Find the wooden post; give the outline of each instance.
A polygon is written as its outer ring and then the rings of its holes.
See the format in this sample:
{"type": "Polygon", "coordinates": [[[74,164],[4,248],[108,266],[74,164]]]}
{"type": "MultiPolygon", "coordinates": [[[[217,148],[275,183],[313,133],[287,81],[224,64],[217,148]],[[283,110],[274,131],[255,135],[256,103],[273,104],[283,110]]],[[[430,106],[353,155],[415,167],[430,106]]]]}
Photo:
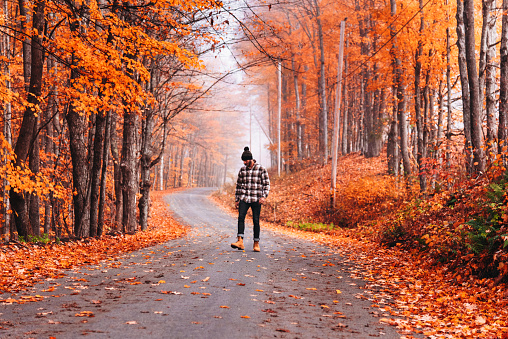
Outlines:
{"type": "Polygon", "coordinates": [[[278,176],[280,176],[281,170],[281,104],[282,106],[281,97],[282,78],[281,71],[281,63],[279,60],[278,65],[277,73],[278,83],[277,99],[278,109],[277,134],[277,141],[278,145],[277,158],[278,156],[277,163],[277,172],[278,176]]]}
{"type": "Polygon", "coordinates": [[[343,48],[344,50],[344,40],[345,20],[342,20],[340,28],[340,40],[338,60],[337,84],[336,93],[336,99],[335,110],[333,139],[332,150],[332,163],[331,186],[331,205],[332,209],[335,208],[336,188],[337,164],[338,152],[339,130],[340,126],[339,124],[341,96],[342,80],[343,48]]]}

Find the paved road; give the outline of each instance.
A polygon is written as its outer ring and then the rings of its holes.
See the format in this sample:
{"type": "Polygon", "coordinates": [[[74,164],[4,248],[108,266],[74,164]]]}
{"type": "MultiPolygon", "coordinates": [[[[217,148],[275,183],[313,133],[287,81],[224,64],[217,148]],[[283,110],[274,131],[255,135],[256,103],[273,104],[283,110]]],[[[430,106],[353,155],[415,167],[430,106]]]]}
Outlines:
{"type": "Polygon", "coordinates": [[[361,297],[363,281],[351,278],[350,271],[355,269],[354,264],[343,259],[331,249],[314,243],[261,231],[261,252],[252,252],[252,224],[247,222],[245,251],[234,250],[229,246],[236,236],[236,220],[219,209],[207,197],[213,189],[192,189],[175,193],[165,197],[176,217],[192,227],[192,231],[184,238],[124,255],[117,259],[106,261],[97,266],[90,266],[69,271],[65,278],[46,282],[25,294],[54,295],[39,302],[22,304],[0,305],[0,338],[74,338],[78,337],[97,338],[313,338],[400,338],[395,327],[381,324],[371,302],[361,297]]]}

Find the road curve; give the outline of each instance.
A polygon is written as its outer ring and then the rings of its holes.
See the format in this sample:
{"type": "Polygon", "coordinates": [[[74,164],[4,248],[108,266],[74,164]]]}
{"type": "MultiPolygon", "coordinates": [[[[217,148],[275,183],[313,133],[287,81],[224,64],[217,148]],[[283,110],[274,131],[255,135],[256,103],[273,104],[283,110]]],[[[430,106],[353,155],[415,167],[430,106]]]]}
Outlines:
{"type": "Polygon", "coordinates": [[[236,237],[236,220],[222,211],[207,198],[213,189],[196,188],[170,194],[164,198],[177,219],[192,227],[186,237],[124,255],[117,260],[106,261],[98,265],[68,271],[65,278],[43,283],[25,294],[56,295],[35,303],[0,305],[0,338],[72,338],[84,336],[88,338],[295,338],[399,338],[396,328],[379,322],[378,313],[362,295],[363,281],[350,277],[355,264],[344,259],[330,248],[314,243],[261,230],[261,252],[252,252],[252,223],[249,219],[246,224],[246,251],[238,251],[229,247],[236,237]]]}

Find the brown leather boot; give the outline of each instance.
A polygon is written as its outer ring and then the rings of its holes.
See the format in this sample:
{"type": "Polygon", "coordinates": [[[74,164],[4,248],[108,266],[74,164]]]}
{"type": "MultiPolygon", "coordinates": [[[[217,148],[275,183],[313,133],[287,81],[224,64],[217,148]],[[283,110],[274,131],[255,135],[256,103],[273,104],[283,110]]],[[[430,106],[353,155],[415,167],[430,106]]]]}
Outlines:
{"type": "Polygon", "coordinates": [[[260,250],[259,241],[254,241],[253,250],[255,252],[260,252],[260,250]]]}
{"type": "Polygon", "coordinates": [[[236,238],[238,238],[237,242],[231,244],[231,247],[234,248],[241,250],[244,250],[244,247],[243,238],[239,236],[236,238]]]}

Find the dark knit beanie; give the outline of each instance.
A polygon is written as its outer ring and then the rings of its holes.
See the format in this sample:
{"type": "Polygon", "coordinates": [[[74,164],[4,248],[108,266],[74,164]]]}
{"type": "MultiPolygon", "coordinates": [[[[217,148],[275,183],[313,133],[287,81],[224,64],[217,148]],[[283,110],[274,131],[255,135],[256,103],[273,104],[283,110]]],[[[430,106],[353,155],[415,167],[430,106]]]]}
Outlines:
{"type": "Polygon", "coordinates": [[[242,154],[241,159],[244,161],[248,160],[252,160],[253,158],[252,153],[250,152],[248,147],[246,147],[245,146],[244,151],[242,154]]]}

